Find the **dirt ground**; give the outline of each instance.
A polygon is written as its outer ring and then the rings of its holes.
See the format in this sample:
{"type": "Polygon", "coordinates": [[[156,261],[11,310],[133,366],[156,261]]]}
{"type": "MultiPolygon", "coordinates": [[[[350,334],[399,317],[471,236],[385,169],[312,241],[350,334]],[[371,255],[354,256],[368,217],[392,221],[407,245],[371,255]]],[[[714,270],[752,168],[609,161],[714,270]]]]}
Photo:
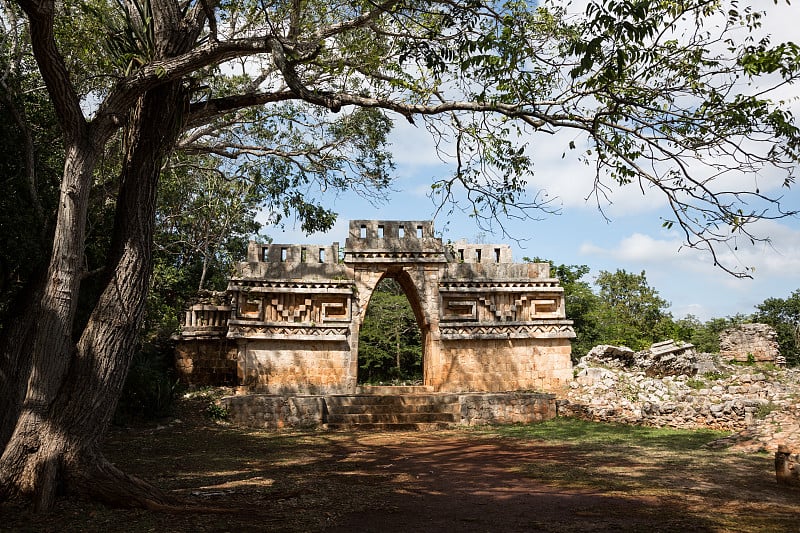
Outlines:
{"type": "Polygon", "coordinates": [[[145,478],[189,503],[186,511],[174,513],[108,509],[95,504],[64,499],[50,515],[34,515],[18,501],[0,505],[0,531],[204,531],[446,532],[730,531],[798,531],[800,527],[800,492],[783,489],[775,483],[772,458],[766,454],[744,454],[704,446],[719,435],[679,432],[665,434],[650,430],[558,421],[541,426],[428,432],[365,433],[341,432],[258,432],[227,428],[202,419],[187,416],[159,424],[111,431],[105,453],[127,472],[145,478]]]}

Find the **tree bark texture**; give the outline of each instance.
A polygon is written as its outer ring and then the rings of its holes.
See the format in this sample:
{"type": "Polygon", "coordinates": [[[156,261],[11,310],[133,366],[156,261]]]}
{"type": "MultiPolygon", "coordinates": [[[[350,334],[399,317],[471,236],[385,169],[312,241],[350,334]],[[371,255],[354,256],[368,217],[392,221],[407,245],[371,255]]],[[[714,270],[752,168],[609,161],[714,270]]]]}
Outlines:
{"type": "MultiPolygon", "coordinates": [[[[19,493],[32,497],[38,509],[51,508],[58,491],[62,488],[116,505],[161,507],[171,500],[147,484],[130,478],[105,461],[98,447],[112,416],[132,358],[137,332],[143,313],[152,265],[151,254],[158,178],[166,152],[175,142],[180,130],[185,98],[180,83],[170,83],[150,91],[140,98],[130,117],[126,134],[126,150],[111,249],[108,262],[109,279],[77,343],[70,336],[77,289],[63,280],[78,280],[82,249],[73,255],[54,251],[54,258],[63,257],[49,273],[46,293],[37,317],[28,333],[33,340],[28,385],[13,431],[0,460],[0,481],[4,494],[19,493]]],[[[59,224],[60,229],[73,228],[86,217],[74,216],[68,225],[59,224]]],[[[57,242],[56,250],[72,249],[57,242]]]]}
{"type": "MultiPolygon", "coordinates": [[[[30,497],[38,509],[49,509],[61,489],[81,494],[115,505],[161,508],[172,500],[150,485],[125,475],[105,460],[98,446],[109,424],[133,356],[136,336],[143,315],[152,264],[152,244],[158,179],[164,159],[175,144],[185,122],[188,99],[181,79],[165,79],[139,94],[118,85],[100,106],[93,122],[86,121],[53,32],[55,4],[52,0],[17,0],[27,14],[33,51],[63,132],[66,157],[50,263],[42,284],[0,346],[0,450],[0,498],[17,493],[30,497]],[[86,221],[94,171],[108,137],[124,122],[125,147],[113,234],[106,267],[107,279],[88,321],[78,337],[73,330],[82,275],[86,221]]],[[[190,51],[202,28],[202,20],[182,20],[179,8],[172,0],[153,0],[153,23],[157,42],[154,61],[190,51]]]]}

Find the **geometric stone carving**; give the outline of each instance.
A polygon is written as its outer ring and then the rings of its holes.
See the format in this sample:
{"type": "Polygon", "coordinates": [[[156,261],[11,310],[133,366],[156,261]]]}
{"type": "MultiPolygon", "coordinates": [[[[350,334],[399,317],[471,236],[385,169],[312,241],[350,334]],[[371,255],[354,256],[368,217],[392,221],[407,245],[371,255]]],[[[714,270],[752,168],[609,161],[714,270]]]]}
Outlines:
{"type": "MultiPolygon", "coordinates": [[[[460,391],[553,390],[566,385],[572,376],[569,339],[574,337],[573,325],[564,314],[563,289],[550,274],[548,264],[513,263],[508,245],[456,243],[447,247],[435,236],[432,221],[350,221],[349,234],[340,258],[339,243],[324,247],[298,244],[249,244],[247,261],[239,264],[227,288],[228,323],[213,317],[217,339],[236,343],[238,383],[265,392],[355,393],[358,374],[358,333],[373,290],[383,277],[393,277],[406,292],[422,331],[424,383],[438,391],[460,391]]],[[[181,342],[190,342],[198,327],[186,321],[181,342]]]]}

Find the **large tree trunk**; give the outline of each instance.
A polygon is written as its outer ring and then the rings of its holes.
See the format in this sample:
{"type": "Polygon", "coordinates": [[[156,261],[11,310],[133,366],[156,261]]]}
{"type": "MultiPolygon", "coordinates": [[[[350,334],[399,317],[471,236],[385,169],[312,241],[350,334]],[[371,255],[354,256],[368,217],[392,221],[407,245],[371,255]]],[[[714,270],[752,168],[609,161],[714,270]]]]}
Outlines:
{"type": "MultiPolygon", "coordinates": [[[[108,262],[110,277],[77,344],[72,341],[70,329],[74,315],[75,288],[61,289],[62,283],[48,283],[47,289],[55,295],[46,294],[32,335],[33,347],[27,391],[12,434],[0,461],[0,487],[4,493],[21,493],[32,497],[38,509],[50,508],[60,487],[117,505],[161,507],[171,500],[151,486],[128,477],[108,463],[99,451],[99,444],[112,416],[132,358],[137,332],[143,312],[152,265],[151,257],[157,183],[162,161],[178,135],[185,101],[180,83],[171,83],[150,91],[139,100],[129,120],[126,138],[126,153],[117,208],[113,240],[108,262]]],[[[83,249],[70,261],[64,261],[50,274],[77,280],[83,249]]]]}
{"type": "MultiPolygon", "coordinates": [[[[6,410],[0,418],[0,498],[16,493],[31,497],[39,510],[51,507],[59,490],[65,489],[118,505],[160,507],[172,500],[142,481],[131,479],[106,461],[98,447],[112,416],[131,361],[149,284],[156,190],[162,162],[180,134],[186,100],[181,81],[168,81],[136,98],[122,86],[108,98],[118,107],[104,109],[91,125],[85,121],[79,99],[57,46],[53,29],[56,3],[52,0],[17,0],[28,16],[33,51],[64,133],[66,158],[50,264],[39,295],[32,300],[30,310],[0,348],[0,385],[13,385],[0,392],[0,408],[6,410]],[[125,115],[125,152],[113,236],[107,264],[107,283],[76,343],[73,329],[83,268],[85,229],[93,173],[103,146],[125,115]]],[[[203,24],[186,23],[173,0],[153,0],[154,59],[169,57],[188,51],[199,36],[203,24]]]]}

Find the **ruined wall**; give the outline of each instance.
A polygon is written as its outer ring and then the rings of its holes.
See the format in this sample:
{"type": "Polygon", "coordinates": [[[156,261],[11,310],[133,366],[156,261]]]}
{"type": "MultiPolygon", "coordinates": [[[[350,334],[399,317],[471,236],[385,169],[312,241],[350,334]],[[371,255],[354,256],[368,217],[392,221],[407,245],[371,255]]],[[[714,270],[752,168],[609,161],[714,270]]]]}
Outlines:
{"type": "Polygon", "coordinates": [[[212,384],[219,385],[232,385],[238,382],[236,366],[237,354],[237,343],[226,341],[227,325],[231,310],[226,293],[208,292],[202,294],[186,309],[181,335],[176,338],[175,357],[175,368],[179,380],[186,385],[195,386],[212,384]]]}
{"type": "Polygon", "coordinates": [[[213,385],[233,385],[238,383],[237,370],[237,358],[238,352],[236,344],[222,339],[193,339],[178,341],[175,348],[175,368],[179,380],[186,385],[192,386],[213,385]]]}
{"type": "Polygon", "coordinates": [[[720,335],[720,355],[739,362],[747,362],[750,357],[757,362],[777,362],[781,361],[776,331],[770,325],[757,323],[747,323],[723,331],[720,335]]]}
{"type": "Polygon", "coordinates": [[[787,444],[793,449],[800,450],[800,406],[797,400],[800,395],[800,369],[779,369],[769,365],[748,365],[730,364],[728,359],[717,354],[695,354],[701,372],[677,375],[650,376],[647,368],[638,366],[645,358],[631,359],[632,366],[615,365],[607,359],[599,360],[593,355],[584,356],[576,367],[576,379],[571,383],[566,399],[558,402],[558,416],[572,416],[597,421],[690,429],[706,427],[719,430],[739,432],[728,437],[728,442],[746,451],[774,451],[779,444],[787,444]]]}

